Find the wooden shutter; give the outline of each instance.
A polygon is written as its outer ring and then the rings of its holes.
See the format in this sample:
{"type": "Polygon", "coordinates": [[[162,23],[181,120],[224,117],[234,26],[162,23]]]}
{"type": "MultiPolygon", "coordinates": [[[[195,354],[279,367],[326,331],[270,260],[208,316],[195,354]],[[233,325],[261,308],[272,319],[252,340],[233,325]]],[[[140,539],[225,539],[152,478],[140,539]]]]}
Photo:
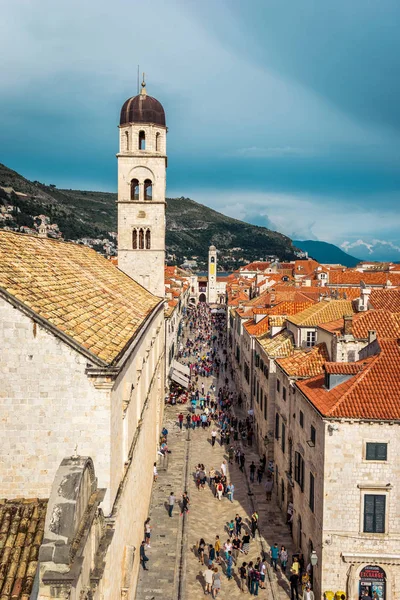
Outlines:
{"type": "Polygon", "coordinates": [[[386,495],[375,495],[375,533],[385,533],[385,513],[386,495]]]}

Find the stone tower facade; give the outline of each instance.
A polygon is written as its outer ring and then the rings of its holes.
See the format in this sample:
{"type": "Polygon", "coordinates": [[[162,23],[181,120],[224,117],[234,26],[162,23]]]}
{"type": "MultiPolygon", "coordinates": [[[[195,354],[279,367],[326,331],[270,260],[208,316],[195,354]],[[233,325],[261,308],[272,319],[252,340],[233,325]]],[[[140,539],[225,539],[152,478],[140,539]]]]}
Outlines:
{"type": "Polygon", "coordinates": [[[208,303],[217,303],[217,251],[215,246],[210,246],[208,256],[208,283],[207,287],[208,303]]]}
{"type": "Polygon", "coordinates": [[[122,108],[119,129],[118,178],[118,267],[154,294],[161,297],[165,296],[164,275],[165,251],[165,215],[166,169],[167,163],[165,114],[162,105],[155,99],[147,95],[144,81],[140,94],[127,100],[122,108]]]}

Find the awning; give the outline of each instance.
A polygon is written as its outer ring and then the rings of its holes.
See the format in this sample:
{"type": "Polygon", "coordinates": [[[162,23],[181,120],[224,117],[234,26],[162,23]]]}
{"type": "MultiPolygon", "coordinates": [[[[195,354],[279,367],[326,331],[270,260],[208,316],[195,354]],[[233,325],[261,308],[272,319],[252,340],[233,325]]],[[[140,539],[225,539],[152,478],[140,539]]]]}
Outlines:
{"type": "Polygon", "coordinates": [[[190,368],[182,364],[175,360],[173,360],[170,372],[170,378],[177,383],[187,389],[189,385],[190,379],[190,368]]]}
{"type": "Polygon", "coordinates": [[[226,314],[226,308],[212,308],[211,311],[212,314],[226,314]]]}

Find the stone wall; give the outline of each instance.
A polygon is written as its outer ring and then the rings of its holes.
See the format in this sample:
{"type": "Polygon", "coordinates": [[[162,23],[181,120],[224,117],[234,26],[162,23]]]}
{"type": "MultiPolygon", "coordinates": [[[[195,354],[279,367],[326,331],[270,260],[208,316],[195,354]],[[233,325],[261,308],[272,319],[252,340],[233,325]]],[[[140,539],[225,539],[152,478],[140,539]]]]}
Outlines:
{"type": "Polygon", "coordinates": [[[62,459],[66,456],[74,454],[74,449],[77,444],[79,454],[91,456],[96,464],[100,487],[110,487],[110,391],[96,389],[85,375],[87,359],[2,299],[0,299],[0,344],[2,349],[0,401],[0,426],[1,434],[0,458],[2,477],[2,497],[14,498],[18,496],[48,498],[55,474],[62,459]]]}

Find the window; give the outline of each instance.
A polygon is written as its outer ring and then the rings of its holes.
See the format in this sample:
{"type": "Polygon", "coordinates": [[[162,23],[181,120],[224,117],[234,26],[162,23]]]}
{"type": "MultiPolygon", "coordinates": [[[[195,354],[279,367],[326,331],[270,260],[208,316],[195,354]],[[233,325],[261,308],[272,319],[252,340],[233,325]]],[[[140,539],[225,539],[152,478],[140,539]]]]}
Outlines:
{"type": "Polygon", "coordinates": [[[314,512],[314,501],[315,483],[314,476],[310,471],[310,479],[309,484],[310,482],[309,495],[309,505],[312,512],[314,512]]]}
{"type": "Polygon", "coordinates": [[[131,200],[139,200],[139,181],[136,179],[132,179],[131,182],[130,186],[131,194],[131,200]]]}
{"type": "Polygon", "coordinates": [[[141,227],[141,229],[139,229],[139,249],[144,249],[144,231],[141,227]]]}
{"type": "Polygon", "coordinates": [[[276,383],[276,387],[278,394],[280,391],[280,381],[281,380],[277,379],[276,383]]]}
{"type": "Polygon", "coordinates": [[[262,414],[263,408],[263,394],[261,390],[260,397],[260,410],[262,414]]]}
{"type": "Polygon", "coordinates": [[[385,522],[386,500],[386,496],[382,495],[366,494],[364,497],[364,527],[363,531],[366,533],[385,533],[385,522]]]}
{"type": "Polygon", "coordinates": [[[156,152],[160,151],[160,137],[161,137],[159,132],[156,133],[156,139],[155,137],[156,143],[156,148],[155,146],[156,152]]]}
{"type": "Polygon", "coordinates": [[[267,397],[264,393],[264,419],[267,420],[267,397]]]}
{"type": "Polygon", "coordinates": [[[371,443],[367,442],[366,447],[366,460],[379,461],[387,461],[387,443],[371,443]]]}
{"type": "Polygon", "coordinates": [[[133,249],[137,249],[138,245],[138,234],[136,229],[134,229],[132,233],[132,247],[133,249]]]}
{"type": "Polygon", "coordinates": [[[145,133],[144,131],[140,131],[139,133],[138,140],[138,146],[139,150],[145,150],[146,148],[146,144],[145,133]]]}
{"type": "Polygon", "coordinates": [[[144,199],[147,200],[152,200],[152,182],[150,179],[146,179],[144,182],[144,199]]]}
{"type": "Polygon", "coordinates": [[[244,375],[247,382],[248,384],[249,382],[250,373],[248,364],[245,361],[244,366],[244,375]]]}
{"type": "Polygon", "coordinates": [[[280,426],[279,419],[279,415],[280,414],[276,413],[275,420],[275,439],[279,440],[279,424],[280,426]]]}
{"type": "Polygon", "coordinates": [[[148,228],[145,235],[146,249],[150,249],[151,247],[151,234],[149,229],[148,228]]]}
{"type": "Polygon", "coordinates": [[[283,387],[282,394],[283,392],[283,400],[286,401],[286,396],[287,392],[286,387],[283,387]]]}
{"type": "Polygon", "coordinates": [[[128,153],[130,149],[129,137],[129,134],[126,130],[125,135],[125,148],[128,153]]]}
{"type": "Polygon", "coordinates": [[[267,365],[265,364],[264,370],[264,374],[267,379],[268,379],[269,376],[268,369],[267,365]]]}
{"type": "Polygon", "coordinates": [[[299,484],[301,491],[304,491],[304,468],[305,464],[303,458],[299,452],[295,452],[295,481],[299,484]]]}
{"type": "Polygon", "coordinates": [[[285,449],[286,431],[286,427],[284,422],[282,420],[281,433],[282,437],[281,438],[281,449],[283,453],[285,453],[285,449]]]}
{"type": "Polygon", "coordinates": [[[259,382],[257,379],[257,386],[256,390],[257,388],[256,397],[257,403],[259,403],[259,393],[260,391],[259,382]]]}
{"type": "Polygon", "coordinates": [[[281,501],[283,505],[285,498],[285,490],[284,481],[285,480],[281,479],[281,501]]]}
{"type": "Polygon", "coordinates": [[[215,263],[215,258],[213,255],[210,260],[211,263],[215,263]]]}
{"type": "Polygon", "coordinates": [[[313,425],[311,425],[310,432],[310,440],[315,447],[316,439],[316,431],[313,425]]]}
{"type": "Polygon", "coordinates": [[[299,423],[301,428],[304,428],[304,414],[301,410],[299,413],[299,423]]]}
{"type": "Polygon", "coordinates": [[[314,331],[308,331],[307,334],[307,339],[306,343],[307,347],[312,347],[315,345],[316,341],[316,332],[314,331]]]}

